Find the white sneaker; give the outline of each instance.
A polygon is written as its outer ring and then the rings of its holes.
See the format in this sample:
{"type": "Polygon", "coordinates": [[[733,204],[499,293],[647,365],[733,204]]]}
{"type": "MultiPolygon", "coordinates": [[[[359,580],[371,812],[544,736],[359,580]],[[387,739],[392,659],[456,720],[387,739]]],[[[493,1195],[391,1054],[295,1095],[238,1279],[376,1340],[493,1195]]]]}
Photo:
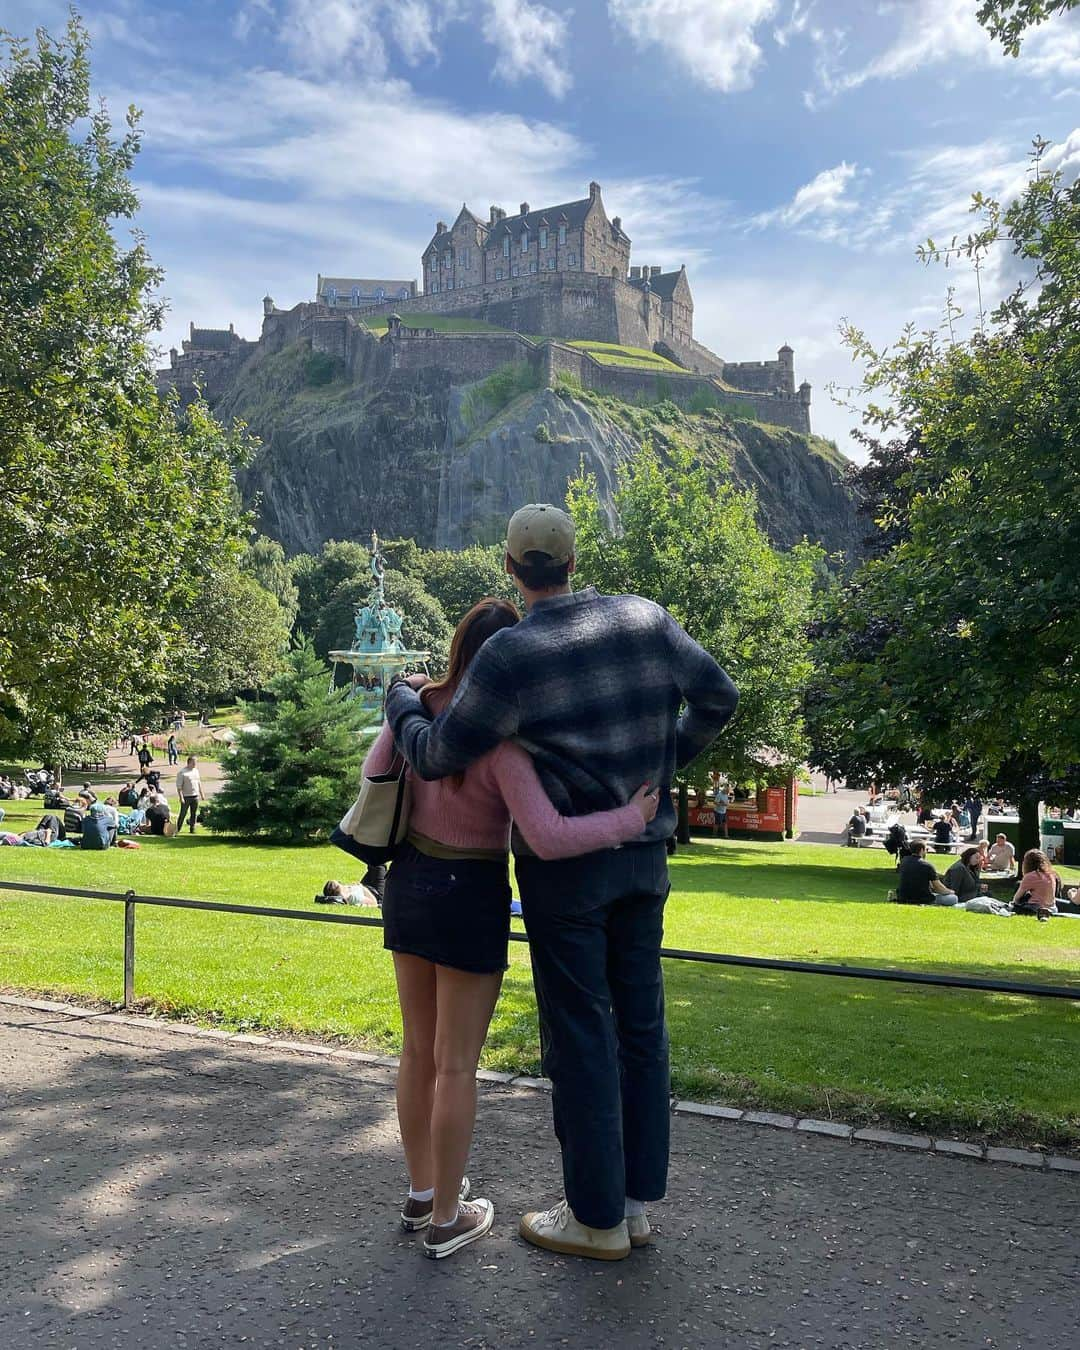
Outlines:
{"type": "Polygon", "coordinates": [[[631,1247],[636,1248],[648,1245],[651,1241],[652,1232],[646,1213],[640,1215],[628,1216],[626,1222],[631,1247]]]}
{"type": "Polygon", "coordinates": [[[567,1201],[563,1200],[548,1210],[527,1213],[520,1221],[519,1232],[522,1238],[536,1246],[563,1254],[588,1257],[604,1260],[619,1260],[628,1256],[631,1248],[626,1219],[610,1229],[592,1228],[580,1223],[573,1214],[567,1201]]]}

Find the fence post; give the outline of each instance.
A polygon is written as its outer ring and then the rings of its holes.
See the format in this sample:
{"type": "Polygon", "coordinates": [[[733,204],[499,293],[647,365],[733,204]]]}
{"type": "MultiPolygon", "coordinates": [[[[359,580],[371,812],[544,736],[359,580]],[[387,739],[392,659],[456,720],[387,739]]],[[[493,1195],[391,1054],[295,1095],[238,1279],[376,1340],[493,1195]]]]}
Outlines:
{"type": "Polygon", "coordinates": [[[135,892],[129,889],[124,902],[124,946],[123,969],[123,1008],[130,1009],[134,1002],[135,956],[135,892]]]}

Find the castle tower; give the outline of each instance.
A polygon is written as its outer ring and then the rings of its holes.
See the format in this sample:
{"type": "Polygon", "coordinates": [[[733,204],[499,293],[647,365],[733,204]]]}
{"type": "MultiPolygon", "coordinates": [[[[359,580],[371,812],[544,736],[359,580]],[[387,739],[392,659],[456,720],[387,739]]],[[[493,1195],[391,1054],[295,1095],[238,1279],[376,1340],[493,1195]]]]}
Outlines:
{"type": "Polygon", "coordinates": [[[778,362],[780,369],[779,387],[786,394],[795,395],[794,354],[792,347],[786,343],[778,351],[778,362]]]}

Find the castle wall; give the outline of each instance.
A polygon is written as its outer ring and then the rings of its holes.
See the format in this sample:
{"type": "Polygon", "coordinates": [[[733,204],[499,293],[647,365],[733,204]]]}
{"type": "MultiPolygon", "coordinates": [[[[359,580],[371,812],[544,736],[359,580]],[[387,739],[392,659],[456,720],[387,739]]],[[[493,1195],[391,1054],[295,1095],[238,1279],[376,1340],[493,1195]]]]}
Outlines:
{"type": "Polygon", "coordinates": [[[385,339],[383,345],[391,349],[391,368],[396,371],[414,371],[436,366],[449,374],[452,382],[469,382],[483,379],[499,368],[508,365],[531,365],[539,372],[542,366],[542,348],[517,334],[444,334],[428,330],[409,330],[402,328],[399,336],[385,339]]]}
{"type": "Polygon", "coordinates": [[[778,388],[787,393],[794,393],[794,379],[791,367],[779,361],[759,361],[755,362],[724,363],[722,375],[726,382],[741,390],[769,393],[778,388]]]}

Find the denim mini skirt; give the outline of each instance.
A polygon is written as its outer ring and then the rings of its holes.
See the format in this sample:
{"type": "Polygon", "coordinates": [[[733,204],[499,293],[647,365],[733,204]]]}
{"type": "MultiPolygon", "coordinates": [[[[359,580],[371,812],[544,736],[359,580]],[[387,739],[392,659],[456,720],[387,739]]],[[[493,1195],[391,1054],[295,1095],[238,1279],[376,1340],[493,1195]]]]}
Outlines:
{"type": "Polygon", "coordinates": [[[391,951],[413,955],[441,965],[473,973],[493,973],[507,969],[511,893],[507,859],[433,858],[405,842],[390,865],[383,902],[384,947],[391,951]]]}

